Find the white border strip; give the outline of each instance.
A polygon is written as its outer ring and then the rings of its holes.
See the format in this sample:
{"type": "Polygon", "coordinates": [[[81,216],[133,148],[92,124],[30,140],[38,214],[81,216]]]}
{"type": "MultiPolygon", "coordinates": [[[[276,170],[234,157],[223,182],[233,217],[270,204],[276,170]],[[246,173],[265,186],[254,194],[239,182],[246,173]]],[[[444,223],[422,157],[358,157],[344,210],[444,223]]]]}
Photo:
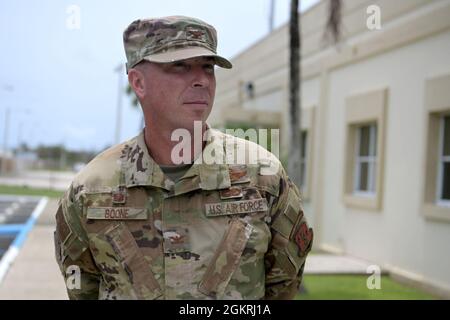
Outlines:
{"type": "Polygon", "coordinates": [[[6,252],[3,256],[0,262],[0,286],[9,268],[12,264],[19,252],[19,248],[11,246],[10,246],[6,252]]]}
{"type": "Polygon", "coordinates": [[[37,205],[33,211],[22,229],[16,237],[0,261],[0,286],[10,267],[13,263],[19,252],[25,240],[27,235],[46,206],[48,202],[48,197],[42,197],[37,205]]]}

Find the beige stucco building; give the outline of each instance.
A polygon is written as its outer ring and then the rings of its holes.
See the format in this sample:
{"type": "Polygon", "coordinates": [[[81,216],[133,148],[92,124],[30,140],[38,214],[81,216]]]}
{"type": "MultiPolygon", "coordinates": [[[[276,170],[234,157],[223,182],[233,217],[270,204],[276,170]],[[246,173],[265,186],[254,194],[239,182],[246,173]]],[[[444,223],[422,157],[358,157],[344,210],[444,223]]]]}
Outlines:
{"type": "MultiPolygon", "coordinates": [[[[327,44],[323,38],[327,14],[327,1],[322,1],[302,15],[302,127],[305,132],[306,149],[305,153],[306,173],[302,187],[305,209],[315,230],[315,247],[351,255],[371,261],[401,280],[413,281],[426,289],[450,298],[450,0],[344,0],[342,41],[337,47],[327,44]],[[380,11],[380,29],[376,28],[378,7],[380,11]]],[[[256,43],[233,59],[234,68],[230,71],[219,71],[216,101],[210,121],[213,126],[226,127],[244,123],[260,127],[280,127],[281,145],[281,158],[285,160],[289,145],[288,136],[288,45],[289,41],[288,26],[284,25],[256,43]]]]}

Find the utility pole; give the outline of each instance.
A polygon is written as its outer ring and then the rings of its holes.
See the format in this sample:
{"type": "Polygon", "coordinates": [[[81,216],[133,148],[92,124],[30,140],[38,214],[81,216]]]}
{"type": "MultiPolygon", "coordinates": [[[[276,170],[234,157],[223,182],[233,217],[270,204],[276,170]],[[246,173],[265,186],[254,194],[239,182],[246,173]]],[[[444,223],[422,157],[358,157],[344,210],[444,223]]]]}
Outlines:
{"type": "Polygon", "coordinates": [[[23,124],[22,120],[19,124],[18,129],[17,144],[17,148],[20,149],[22,145],[22,134],[23,128],[23,124]]]}
{"type": "Polygon", "coordinates": [[[5,115],[4,133],[3,150],[3,151],[6,155],[7,151],[7,145],[8,137],[9,125],[10,109],[8,108],[6,108],[5,115]]]}
{"type": "Polygon", "coordinates": [[[122,72],[123,70],[123,66],[121,63],[114,71],[118,73],[118,86],[117,105],[116,122],[115,133],[115,137],[114,141],[116,145],[117,144],[120,143],[121,133],[121,126],[122,108],[122,104],[123,86],[122,82],[123,76],[122,72]]]}

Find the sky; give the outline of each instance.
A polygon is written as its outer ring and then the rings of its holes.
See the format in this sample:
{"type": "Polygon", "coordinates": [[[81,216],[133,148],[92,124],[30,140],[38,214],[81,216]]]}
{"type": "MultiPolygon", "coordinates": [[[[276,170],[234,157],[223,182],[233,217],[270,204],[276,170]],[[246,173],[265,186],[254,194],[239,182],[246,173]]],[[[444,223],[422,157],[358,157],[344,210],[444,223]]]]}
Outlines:
{"type": "MultiPolygon", "coordinates": [[[[114,144],[117,112],[119,80],[125,86],[127,79],[124,71],[120,73],[115,70],[126,62],[122,40],[123,30],[134,20],[139,18],[178,15],[194,16],[212,24],[218,31],[218,53],[231,59],[269,33],[269,22],[270,0],[167,0],[163,1],[149,0],[130,0],[126,1],[110,0],[38,0],[1,0],[0,5],[0,41],[2,45],[0,64],[0,150],[14,148],[23,142],[30,146],[63,144],[70,150],[97,151],[114,144]]],[[[120,142],[137,135],[140,129],[141,111],[132,107],[128,97],[123,94],[120,142]]],[[[275,28],[288,22],[290,0],[275,0],[275,28]]],[[[302,0],[302,10],[306,10],[320,0],[302,0]]]]}

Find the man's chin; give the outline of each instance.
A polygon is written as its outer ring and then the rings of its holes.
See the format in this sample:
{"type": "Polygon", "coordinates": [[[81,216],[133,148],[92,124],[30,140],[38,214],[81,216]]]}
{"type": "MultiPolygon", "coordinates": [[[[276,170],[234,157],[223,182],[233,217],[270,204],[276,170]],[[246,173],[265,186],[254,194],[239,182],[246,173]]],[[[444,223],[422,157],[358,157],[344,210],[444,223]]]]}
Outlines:
{"type": "Polygon", "coordinates": [[[181,120],[188,125],[188,126],[193,128],[195,122],[200,122],[203,124],[205,123],[210,113],[208,112],[204,112],[202,113],[187,115],[185,119],[181,120]]]}
{"type": "Polygon", "coordinates": [[[206,120],[201,117],[196,117],[194,118],[186,119],[180,123],[178,123],[176,129],[183,128],[183,129],[187,129],[188,131],[192,131],[196,128],[200,128],[204,126],[206,122],[206,120]]]}

